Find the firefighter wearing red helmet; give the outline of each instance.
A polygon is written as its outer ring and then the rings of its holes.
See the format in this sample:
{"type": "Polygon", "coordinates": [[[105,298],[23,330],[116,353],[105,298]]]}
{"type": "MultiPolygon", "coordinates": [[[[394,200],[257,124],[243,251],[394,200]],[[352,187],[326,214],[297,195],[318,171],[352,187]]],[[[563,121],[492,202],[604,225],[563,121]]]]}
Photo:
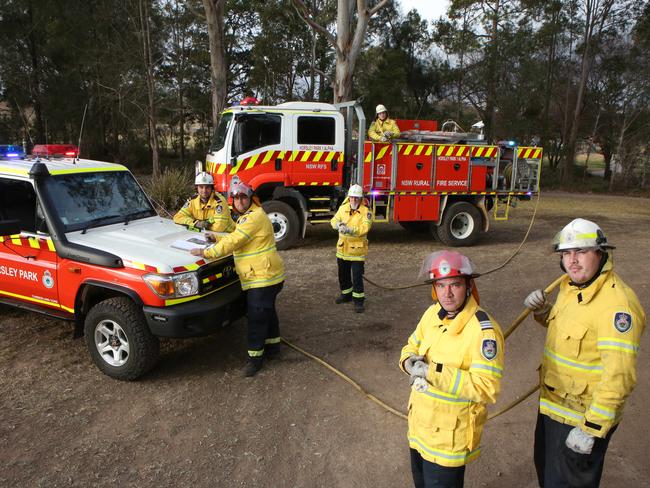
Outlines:
{"type": "Polygon", "coordinates": [[[449,487],[463,487],[465,466],[479,456],[481,435],[487,418],[487,403],[495,403],[499,393],[504,361],[504,341],[499,325],[479,305],[479,298],[474,279],[477,275],[470,260],[459,252],[443,250],[435,252],[425,258],[421,272],[432,285],[432,297],[436,301],[424,314],[402,350],[398,366],[411,377],[412,389],[409,401],[408,433],[413,479],[416,487],[442,486],[449,487]]]}
{"type": "Polygon", "coordinates": [[[232,254],[234,258],[236,271],[240,277],[242,289],[246,292],[248,328],[248,362],[244,372],[247,377],[255,375],[262,367],[264,358],[270,358],[278,355],[281,341],[278,316],[276,309],[276,298],[282,289],[285,276],[284,264],[276,248],[272,224],[257,198],[253,194],[253,189],[235,176],[231,182],[230,194],[233,199],[234,208],[240,216],[233,232],[222,237],[211,235],[217,243],[205,249],[194,249],[191,254],[211,259],[218,258],[232,254]]]}
{"type": "Polygon", "coordinates": [[[610,245],[602,229],[594,222],[579,218],[566,225],[553,241],[554,250],[560,254],[560,267],[565,272],[555,304],[551,304],[543,290],[535,290],[529,294],[524,303],[533,310],[535,319],[548,329],[540,374],[540,401],[535,435],[534,458],[540,486],[566,486],[595,487],[599,485],[608,444],[622,417],[625,401],[636,385],[636,365],[640,339],[646,325],[646,316],[635,293],[614,271],[610,245]]]}
{"type": "Polygon", "coordinates": [[[208,230],[216,232],[230,232],[235,228],[235,223],[231,217],[229,206],[224,196],[214,190],[214,181],[212,176],[206,172],[199,172],[195,178],[195,185],[197,192],[197,196],[187,200],[181,209],[175,214],[173,219],[175,223],[188,226],[191,229],[208,230]]]}

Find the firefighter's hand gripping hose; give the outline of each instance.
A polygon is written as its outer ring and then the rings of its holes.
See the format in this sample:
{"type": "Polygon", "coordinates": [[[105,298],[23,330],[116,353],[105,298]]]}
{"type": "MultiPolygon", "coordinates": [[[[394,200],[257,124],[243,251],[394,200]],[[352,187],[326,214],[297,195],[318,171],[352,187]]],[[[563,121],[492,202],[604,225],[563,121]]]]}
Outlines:
{"type": "MultiPolygon", "coordinates": [[[[284,338],[281,340],[289,347],[297,351],[325,367],[352,385],[369,399],[382,407],[386,410],[395,415],[406,420],[408,418],[406,414],[392,407],[364,389],[361,385],[339,370],[322,359],[297,346],[284,338]]],[[[496,417],[508,411],[525,400],[536,391],[539,389],[539,385],[534,385],[524,394],[500,410],[489,415],[488,420],[496,417]]],[[[504,340],[522,323],[532,310],[526,308],[515,320],[504,333],[504,340]]],[[[561,281],[563,276],[561,276],[547,286],[544,291],[549,294],[558,286],[561,281]]]]}

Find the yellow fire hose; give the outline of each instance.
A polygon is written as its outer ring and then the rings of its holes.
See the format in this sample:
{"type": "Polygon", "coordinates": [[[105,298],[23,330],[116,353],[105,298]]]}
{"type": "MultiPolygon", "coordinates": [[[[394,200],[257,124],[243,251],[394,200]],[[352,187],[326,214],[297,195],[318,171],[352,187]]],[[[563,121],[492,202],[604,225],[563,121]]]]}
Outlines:
{"type": "MultiPolygon", "coordinates": [[[[382,407],[391,413],[403,419],[407,420],[407,415],[392,407],[364,389],[361,385],[345,374],[324,360],[316,356],[297,346],[284,338],[281,339],[283,343],[325,367],[340,377],[353,386],[369,399],[382,407]]],[[[517,405],[522,402],[539,389],[539,385],[535,385],[524,394],[500,410],[489,415],[488,420],[496,417],[508,411],[517,405]]],[[[525,309],[514,321],[504,334],[504,340],[524,321],[531,311],[530,309],[525,309]]],[[[552,292],[559,284],[564,276],[560,276],[556,280],[546,287],[544,291],[548,294],[552,292]]]]}

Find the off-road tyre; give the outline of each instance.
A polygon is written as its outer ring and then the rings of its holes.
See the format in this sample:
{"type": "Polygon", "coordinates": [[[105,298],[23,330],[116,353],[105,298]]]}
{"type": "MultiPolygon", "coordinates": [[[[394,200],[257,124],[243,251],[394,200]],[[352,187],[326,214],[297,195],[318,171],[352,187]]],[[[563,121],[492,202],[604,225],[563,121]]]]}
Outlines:
{"type": "Polygon", "coordinates": [[[85,340],[92,359],[96,366],[105,374],[115,379],[127,381],[135,380],[153,368],[159,359],[159,339],[151,334],[141,309],[130,299],[126,297],[115,297],[103,301],[92,307],[86,317],[84,325],[85,340]]]}
{"type": "Polygon", "coordinates": [[[478,208],[474,205],[468,202],[456,202],[447,207],[444,212],[439,226],[433,224],[432,233],[445,245],[454,247],[463,246],[470,246],[475,244],[479,238],[482,230],[482,217],[478,208]]]}

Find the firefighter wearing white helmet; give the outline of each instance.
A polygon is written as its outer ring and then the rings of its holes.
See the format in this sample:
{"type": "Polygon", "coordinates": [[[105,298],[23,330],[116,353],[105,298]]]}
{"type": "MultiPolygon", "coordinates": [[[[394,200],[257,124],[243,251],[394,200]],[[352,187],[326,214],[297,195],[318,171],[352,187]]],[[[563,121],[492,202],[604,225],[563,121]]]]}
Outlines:
{"type": "Polygon", "coordinates": [[[476,276],[474,265],[466,256],[454,251],[436,251],[426,257],[420,272],[427,282],[432,283],[432,296],[435,302],[425,312],[401,353],[399,367],[410,376],[412,389],[409,401],[408,432],[413,479],[416,487],[434,486],[463,487],[465,465],[478,457],[481,436],[487,417],[487,404],[495,402],[499,393],[504,361],[504,342],[500,327],[494,319],[479,306],[479,297],[474,280],[476,276]]]}
{"type": "Polygon", "coordinates": [[[360,313],[364,312],[365,308],[364,304],[365,298],[363,279],[365,261],[368,250],[368,242],[367,235],[372,225],[372,214],[363,197],[363,188],[357,184],[352,184],[349,189],[346,198],[330,222],[333,229],[338,231],[339,235],[336,252],[340,290],[340,296],[336,298],[335,303],[340,304],[353,301],[355,312],[360,313]]]}
{"type": "Polygon", "coordinates": [[[197,191],[197,195],[187,200],[183,206],[175,215],[173,219],[175,223],[188,226],[188,228],[199,230],[210,230],[216,232],[231,232],[234,228],[234,224],[227,201],[220,193],[214,190],[214,181],[212,175],[206,172],[199,172],[195,178],[195,186],[197,191]]]}
{"type": "Polygon", "coordinates": [[[244,372],[247,377],[254,376],[262,367],[264,359],[277,356],[280,351],[280,336],[279,321],[276,309],[276,298],[282,289],[285,276],[284,263],[276,248],[272,224],[250,186],[236,176],[231,180],[230,192],[234,208],[239,215],[234,232],[221,237],[211,234],[209,239],[218,241],[207,249],[197,249],[190,252],[195,255],[210,259],[220,258],[233,254],[236,271],[240,277],[242,289],[246,292],[248,328],[247,334],[248,352],[248,360],[244,372]]]}
{"type": "Polygon", "coordinates": [[[371,141],[376,142],[388,142],[393,139],[399,137],[401,133],[396,121],[388,117],[388,112],[385,106],[380,104],[376,108],[376,116],[368,131],[368,136],[371,141]]]}
{"type": "Polygon", "coordinates": [[[566,225],[553,241],[554,250],[561,254],[560,265],[565,274],[556,301],[552,305],[543,290],[534,290],[523,302],[533,311],[535,319],[548,329],[540,374],[540,397],[535,439],[535,463],[540,486],[576,486],[595,487],[599,485],[608,444],[621,419],[626,399],[636,385],[636,362],[641,335],[645,329],[646,317],[636,295],[614,271],[610,244],[601,228],[594,222],[579,218],[566,225]]]}

